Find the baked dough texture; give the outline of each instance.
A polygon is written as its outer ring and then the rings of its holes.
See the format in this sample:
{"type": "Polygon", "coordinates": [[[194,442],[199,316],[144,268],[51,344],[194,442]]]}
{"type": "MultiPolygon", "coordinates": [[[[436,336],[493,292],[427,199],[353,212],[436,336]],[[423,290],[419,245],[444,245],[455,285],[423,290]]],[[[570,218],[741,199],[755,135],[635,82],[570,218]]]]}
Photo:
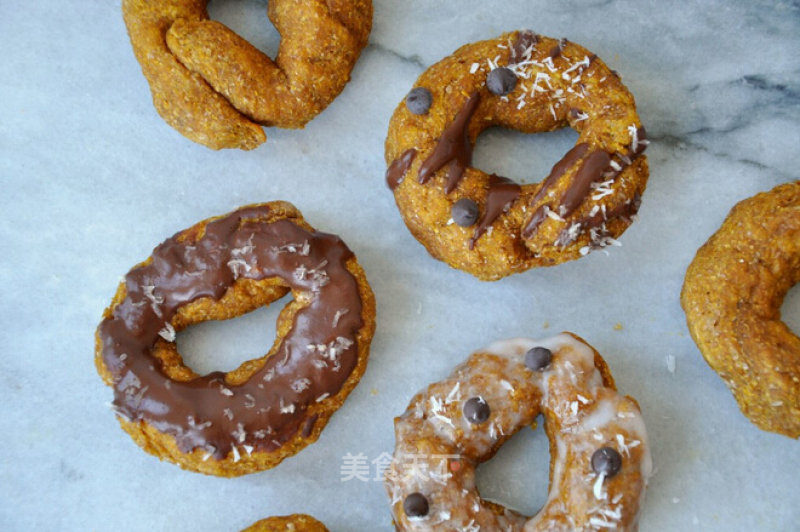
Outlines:
{"type": "Polygon", "coordinates": [[[106,384],[114,388],[113,408],[123,429],[147,452],[189,470],[220,476],[236,476],[271,468],[316,440],[333,413],[341,406],[365,370],[375,323],[375,301],[364,273],[352,252],[337,236],[314,231],[294,206],[283,201],[245,206],[229,214],[204,220],[166,240],[126,275],[96,331],[95,366],[106,384]],[[294,296],[277,317],[275,344],[265,356],[244,362],[236,370],[199,376],[183,363],[175,342],[177,332],[197,322],[232,318],[276,301],[289,292],[294,296]]]}
{"type": "Polygon", "coordinates": [[[328,530],[322,523],[310,516],[303,514],[294,514],[287,516],[277,516],[264,519],[257,522],[241,532],[328,532],[328,530]]]}
{"type": "Polygon", "coordinates": [[[286,128],[301,128],[329,105],[349,81],[353,66],[367,43],[372,23],[372,0],[269,0],[267,15],[283,38],[274,61],[224,25],[209,19],[206,9],[207,0],[122,0],[123,14],[135,55],[150,86],[155,107],[164,120],[187,138],[213,149],[231,148],[252,149],[267,140],[262,125],[286,128]]]}
{"type": "Polygon", "coordinates": [[[800,437],[800,340],[781,319],[781,305],[789,289],[800,281],[800,180],[781,185],[740,202],[732,209],[720,228],[699,250],[687,270],[681,296],[681,304],[686,314],[689,330],[704,358],[725,382],[737,401],[742,412],[761,429],[796,438],[800,437]]]}
{"type": "Polygon", "coordinates": [[[408,229],[434,257],[484,280],[493,280],[534,267],[550,266],[578,258],[595,249],[618,244],[617,239],[630,224],[638,210],[649,173],[644,151],[648,143],[632,96],[615,73],[587,49],[566,40],[556,40],[520,30],[494,39],[468,44],[432,66],[420,76],[408,98],[397,107],[390,121],[385,147],[387,181],[408,229]],[[527,133],[544,132],[569,126],[580,134],[576,145],[554,166],[548,177],[523,185],[471,166],[472,148],[481,132],[495,125],[527,133]],[[453,207],[464,199],[475,204],[481,216],[460,224],[453,207]]]}
{"type": "Polygon", "coordinates": [[[590,346],[570,332],[542,340],[519,338],[496,342],[474,353],[447,377],[414,396],[405,413],[395,419],[396,448],[385,480],[397,530],[420,531],[486,530],[521,531],[636,530],[652,464],[645,426],[638,404],[631,398],[618,394],[605,360],[590,346]],[[546,504],[533,518],[481,498],[476,486],[475,467],[489,459],[512,435],[525,426],[535,425],[538,415],[544,415],[544,427],[550,442],[550,490],[546,504]]]}

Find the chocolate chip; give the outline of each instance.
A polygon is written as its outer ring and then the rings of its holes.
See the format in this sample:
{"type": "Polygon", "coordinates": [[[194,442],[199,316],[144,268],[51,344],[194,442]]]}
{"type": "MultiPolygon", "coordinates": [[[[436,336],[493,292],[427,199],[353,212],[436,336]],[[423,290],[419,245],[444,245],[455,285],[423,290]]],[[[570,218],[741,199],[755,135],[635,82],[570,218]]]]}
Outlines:
{"type": "Polygon", "coordinates": [[[549,349],[542,347],[535,347],[526,352],[525,357],[525,365],[530,369],[534,371],[542,371],[548,367],[552,360],[552,353],[549,349]]]}
{"type": "Polygon", "coordinates": [[[468,198],[463,198],[454,203],[451,209],[451,217],[456,224],[462,227],[469,227],[473,225],[477,222],[479,215],[479,208],[476,202],[468,198]]]}
{"type": "Polygon", "coordinates": [[[480,424],[484,422],[489,418],[491,410],[489,406],[482,397],[473,397],[466,401],[463,408],[463,412],[466,419],[473,424],[480,424]]]}
{"type": "Polygon", "coordinates": [[[430,91],[423,87],[416,87],[409,92],[406,98],[406,105],[410,112],[417,115],[423,115],[428,113],[432,103],[432,95],[430,91]]]}
{"type": "Polygon", "coordinates": [[[423,517],[427,515],[429,511],[429,504],[425,496],[418,492],[414,492],[406,497],[403,503],[403,507],[405,514],[409,517],[423,517]]]}
{"type": "Polygon", "coordinates": [[[503,96],[511,92],[517,84],[517,78],[513,71],[506,67],[497,67],[488,74],[486,83],[489,91],[493,94],[499,96],[503,96]]]}
{"type": "Polygon", "coordinates": [[[607,478],[612,477],[618,473],[622,464],[622,458],[619,452],[610,447],[603,447],[594,452],[591,459],[591,464],[593,471],[599,474],[604,474],[607,478]]]}

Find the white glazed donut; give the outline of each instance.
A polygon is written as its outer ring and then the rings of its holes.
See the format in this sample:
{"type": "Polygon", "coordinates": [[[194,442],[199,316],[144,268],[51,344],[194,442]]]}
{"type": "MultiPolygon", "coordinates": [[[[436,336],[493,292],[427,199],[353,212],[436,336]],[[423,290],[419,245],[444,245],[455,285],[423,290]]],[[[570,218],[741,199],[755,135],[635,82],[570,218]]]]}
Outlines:
{"type": "Polygon", "coordinates": [[[447,378],[432,385],[414,397],[405,413],[395,420],[396,447],[386,481],[397,529],[413,531],[545,531],[636,530],[645,490],[652,466],[644,422],[635,399],[619,395],[605,362],[593,348],[569,332],[545,340],[517,339],[496,342],[472,355],[447,378]],[[534,424],[538,415],[543,414],[551,451],[549,496],[543,508],[532,518],[481,498],[474,477],[477,465],[491,458],[502,444],[522,427],[534,424]]]}

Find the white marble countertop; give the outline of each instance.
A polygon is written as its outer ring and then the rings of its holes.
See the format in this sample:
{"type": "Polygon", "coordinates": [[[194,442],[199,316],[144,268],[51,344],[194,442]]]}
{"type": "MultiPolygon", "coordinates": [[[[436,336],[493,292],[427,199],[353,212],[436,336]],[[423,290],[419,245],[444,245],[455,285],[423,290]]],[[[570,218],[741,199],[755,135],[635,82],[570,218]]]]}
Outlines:
{"type": "MultiPolygon", "coordinates": [[[[639,399],[647,422],[656,467],[640,523],[642,531],[797,531],[800,459],[799,442],[758,430],[743,417],[723,383],[706,365],[688,334],[678,299],[685,268],[736,201],[800,176],[796,164],[800,134],[800,9],[798,2],[738,1],[408,1],[376,0],[372,37],[342,95],[303,131],[268,130],[269,141],[254,151],[210,151],[183,138],[158,118],[128,41],[118,2],[2,0],[0,4],[0,240],[3,250],[0,266],[0,385],[3,450],[0,454],[0,528],[7,530],[237,530],[269,514],[313,513],[334,531],[391,530],[388,500],[370,462],[393,450],[392,418],[402,412],[415,391],[444,376],[473,350],[505,336],[544,337],[566,329],[582,335],[605,356],[622,391],[639,399]],[[121,430],[107,406],[112,396],[93,366],[93,333],[120,277],[165,238],[199,220],[248,203],[277,199],[293,201],[315,227],[342,235],[364,266],[378,301],[378,325],[367,374],[317,442],[273,470],[233,480],[188,473],[143,453],[121,430]],[[650,138],[650,181],[637,222],[621,239],[623,246],[554,268],[530,271],[495,283],[483,283],[431,259],[406,230],[384,181],[383,143],[392,111],[424,69],[463,44],[522,28],[580,43],[618,70],[634,95],[650,138]],[[347,453],[369,459],[370,479],[343,481],[342,470],[347,453]],[[675,357],[675,372],[668,371],[666,358],[675,357]]],[[[549,453],[543,432],[524,430],[479,470],[482,494],[532,514],[546,498],[549,453]]],[[[264,352],[272,342],[277,305],[233,321],[196,326],[181,334],[178,342],[190,365],[198,370],[229,369],[264,352]]],[[[570,130],[535,137],[493,129],[479,138],[475,166],[530,182],[540,180],[576,139],[570,130]]],[[[266,1],[214,1],[211,12],[267,51],[275,51],[278,37],[262,12],[266,1]]],[[[783,308],[787,322],[800,332],[800,291],[793,289],[783,308]]]]}

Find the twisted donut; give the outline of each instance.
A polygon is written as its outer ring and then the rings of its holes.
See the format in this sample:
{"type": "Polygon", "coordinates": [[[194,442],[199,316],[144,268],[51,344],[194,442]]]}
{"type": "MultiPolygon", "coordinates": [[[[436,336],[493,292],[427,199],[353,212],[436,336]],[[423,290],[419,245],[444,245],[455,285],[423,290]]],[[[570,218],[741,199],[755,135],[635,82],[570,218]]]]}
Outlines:
{"type": "Polygon", "coordinates": [[[396,446],[386,484],[398,530],[421,531],[481,530],[502,531],[553,531],[636,530],[646,484],[652,468],[645,427],[636,401],[618,394],[607,365],[596,351],[576,336],[566,333],[546,340],[514,339],[495,343],[473,354],[448,377],[415,396],[404,414],[395,420],[396,446]],[[538,415],[543,414],[551,451],[549,498],[543,508],[531,519],[503,506],[483,500],[476,489],[475,470],[478,464],[489,459],[518,429],[534,423],[538,415]]]}
{"type": "Polygon", "coordinates": [[[147,260],[132,269],[120,285],[97,330],[95,364],[104,381],[114,389],[113,407],[124,430],[146,451],[189,470],[222,476],[235,476],[271,468],[316,440],[334,411],[340,407],[365,370],[375,323],[374,299],[363,272],[351,251],[338,237],[314,231],[290,203],[274,202],[244,207],[225,216],[205,220],[161,243],[147,260]],[[278,317],[275,343],[266,356],[242,363],[235,371],[199,376],[183,364],[175,343],[175,333],[199,321],[232,318],[279,299],[290,290],[294,297],[278,317]]]}
{"type": "Polygon", "coordinates": [[[632,97],[617,75],[592,53],[567,40],[557,41],[528,32],[511,32],[492,40],[468,44],[422,73],[406,100],[397,107],[390,122],[386,144],[387,182],[408,228],[434,257],[484,280],[492,280],[537,266],[549,266],[584,256],[589,251],[617,243],[615,239],[632,223],[648,178],[648,165],[642,153],[648,143],[632,97]],[[547,131],[569,126],[579,133],[577,145],[562,158],[542,182],[520,186],[510,180],[470,166],[473,145],[481,132],[490,126],[501,126],[529,133],[547,131]]]}
{"type": "Polygon", "coordinates": [[[134,52],[150,85],[155,107],[164,120],[187,138],[213,149],[230,148],[252,149],[265,141],[267,136],[258,124],[286,128],[300,128],[323,110],[341,92],[360,53],[367,42],[372,22],[372,0],[270,0],[267,14],[282,37],[275,62],[221,23],[209,20],[205,7],[208,0],[122,0],[123,14],[134,52]]]}
{"type": "Polygon", "coordinates": [[[690,332],[704,358],[726,383],[746,416],[761,429],[800,439],[800,339],[781,320],[781,305],[788,290],[800,281],[800,181],[794,181],[744,200],[734,206],[720,228],[699,250],[687,270],[681,297],[690,332]]]}

